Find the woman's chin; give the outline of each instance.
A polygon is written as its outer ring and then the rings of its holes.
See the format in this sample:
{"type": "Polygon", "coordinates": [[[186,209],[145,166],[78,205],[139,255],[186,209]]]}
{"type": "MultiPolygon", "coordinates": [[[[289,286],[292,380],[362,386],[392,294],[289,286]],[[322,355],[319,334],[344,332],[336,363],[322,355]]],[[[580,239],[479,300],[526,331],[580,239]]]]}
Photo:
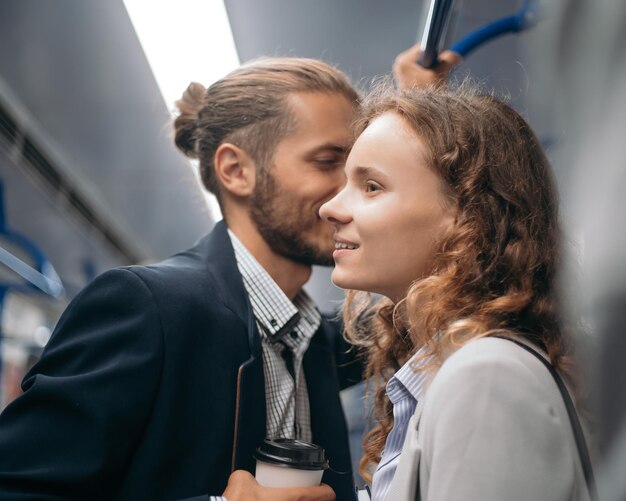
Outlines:
{"type": "Polygon", "coordinates": [[[356,290],[362,290],[359,287],[358,280],[354,280],[354,278],[349,276],[336,267],[332,270],[331,280],[334,285],[342,289],[349,290],[353,289],[356,290]]]}
{"type": "Polygon", "coordinates": [[[368,284],[354,276],[349,276],[345,273],[341,273],[341,270],[337,270],[335,267],[331,275],[331,281],[335,286],[345,290],[364,291],[362,292],[378,293],[378,291],[371,287],[371,284],[368,284]]]}

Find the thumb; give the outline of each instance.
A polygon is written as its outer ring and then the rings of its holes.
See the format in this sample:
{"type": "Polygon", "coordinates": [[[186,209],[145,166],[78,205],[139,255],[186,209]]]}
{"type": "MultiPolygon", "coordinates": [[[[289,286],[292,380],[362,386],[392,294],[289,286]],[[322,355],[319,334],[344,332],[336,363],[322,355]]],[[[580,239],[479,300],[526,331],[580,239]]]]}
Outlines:
{"type": "Polygon", "coordinates": [[[439,62],[439,66],[443,67],[441,69],[449,70],[461,63],[463,61],[463,57],[459,53],[447,50],[440,53],[438,57],[439,62]]]}
{"type": "Polygon", "coordinates": [[[325,484],[320,484],[322,485],[311,487],[274,488],[266,488],[266,492],[269,496],[268,499],[276,500],[281,499],[281,500],[314,501],[335,501],[336,497],[335,493],[331,487],[325,484]]]}

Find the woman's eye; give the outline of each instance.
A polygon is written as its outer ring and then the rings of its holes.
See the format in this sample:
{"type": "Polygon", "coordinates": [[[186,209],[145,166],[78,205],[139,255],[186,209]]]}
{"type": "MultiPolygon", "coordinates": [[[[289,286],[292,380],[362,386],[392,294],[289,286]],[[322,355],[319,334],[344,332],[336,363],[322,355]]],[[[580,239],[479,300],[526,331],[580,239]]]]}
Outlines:
{"type": "Polygon", "coordinates": [[[381,190],[381,187],[376,183],[369,181],[366,184],[365,190],[367,193],[371,193],[376,192],[381,190]]]}

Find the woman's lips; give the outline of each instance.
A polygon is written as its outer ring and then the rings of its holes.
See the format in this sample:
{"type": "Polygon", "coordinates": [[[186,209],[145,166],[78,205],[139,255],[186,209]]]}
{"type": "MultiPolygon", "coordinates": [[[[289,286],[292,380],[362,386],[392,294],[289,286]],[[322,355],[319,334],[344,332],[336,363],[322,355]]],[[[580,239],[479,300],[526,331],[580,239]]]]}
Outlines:
{"type": "Polygon", "coordinates": [[[346,256],[358,249],[359,245],[348,241],[340,240],[335,240],[335,249],[333,253],[333,259],[337,260],[337,259],[343,257],[341,256],[346,256]]]}

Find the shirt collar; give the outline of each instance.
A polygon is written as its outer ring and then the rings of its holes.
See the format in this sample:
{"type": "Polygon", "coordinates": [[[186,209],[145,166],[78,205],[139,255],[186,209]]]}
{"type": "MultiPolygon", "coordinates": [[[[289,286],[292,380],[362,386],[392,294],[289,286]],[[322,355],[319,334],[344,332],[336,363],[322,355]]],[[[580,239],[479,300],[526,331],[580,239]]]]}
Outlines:
{"type": "Polygon", "coordinates": [[[288,341],[284,336],[304,321],[306,330],[314,333],[318,328],[321,322],[321,315],[310,297],[304,290],[300,290],[292,302],[285,294],[262,266],[229,228],[228,233],[234,248],[236,260],[252,305],[254,315],[260,325],[262,333],[273,343],[282,340],[288,341]]]}
{"type": "Polygon", "coordinates": [[[386,387],[386,392],[391,401],[394,405],[402,399],[409,397],[417,401],[422,397],[424,386],[427,376],[427,372],[422,369],[430,362],[431,357],[424,358],[425,348],[420,348],[389,380],[386,387]]]}

